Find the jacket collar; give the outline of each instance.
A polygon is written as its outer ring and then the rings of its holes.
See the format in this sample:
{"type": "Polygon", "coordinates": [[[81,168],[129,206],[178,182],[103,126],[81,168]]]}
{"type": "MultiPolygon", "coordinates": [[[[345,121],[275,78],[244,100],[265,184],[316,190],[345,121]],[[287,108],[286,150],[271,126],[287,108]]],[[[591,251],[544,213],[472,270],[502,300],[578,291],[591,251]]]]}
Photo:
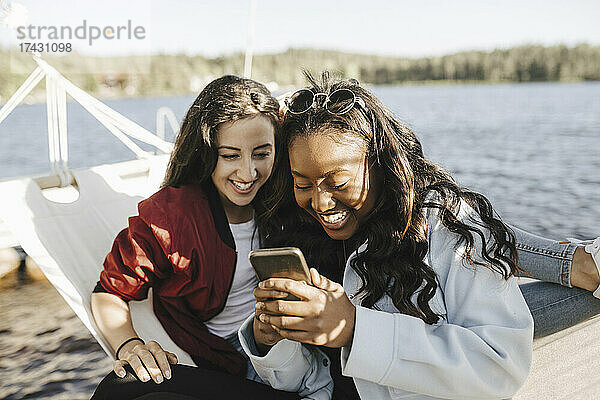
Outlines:
{"type": "Polygon", "coordinates": [[[236,248],[234,239],[218,192],[211,180],[209,178],[202,186],[203,190],[207,197],[210,209],[214,222],[216,230],[221,240],[229,247],[235,250],[236,248]]]}

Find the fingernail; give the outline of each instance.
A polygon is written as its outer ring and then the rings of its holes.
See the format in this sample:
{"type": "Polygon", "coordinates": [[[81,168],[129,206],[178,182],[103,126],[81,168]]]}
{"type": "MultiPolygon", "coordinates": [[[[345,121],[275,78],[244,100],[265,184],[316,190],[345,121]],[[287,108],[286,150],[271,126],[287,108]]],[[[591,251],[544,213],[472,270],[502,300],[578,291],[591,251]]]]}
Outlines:
{"type": "Polygon", "coordinates": [[[266,316],[264,314],[260,314],[259,317],[260,321],[265,322],[266,322],[266,316]]]}
{"type": "Polygon", "coordinates": [[[259,301],[256,305],[256,308],[259,309],[259,310],[264,308],[264,303],[260,302],[259,301]]]}
{"type": "Polygon", "coordinates": [[[162,383],[163,381],[163,379],[162,375],[158,375],[156,378],[157,383],[162,383]]]}
{"type": "Polygon", "coordinates": [[[165,371],[165,372],[164,374],[167,379],[170,379],[171,378],[171,374],[170,371],[165,371]]]}
{"type": "Polygon", "coordinates": [[[122,378],[126,375],[125,371],[119,371],[118,374],[118,376],[122,378]]]}
{"type": "Polygon", "coordinates": [[[258,286],[259,288],[264,289],[266,286],[264,282],[265,281],[261,281],[258,286]]]}
{"type": "Polygon", "coordinates": [[[146,381],[150,380],[150,376],[149,375],[144,373],[143,375],[142,373],[142,381],[144,382],[148,382],[146,381]]]}

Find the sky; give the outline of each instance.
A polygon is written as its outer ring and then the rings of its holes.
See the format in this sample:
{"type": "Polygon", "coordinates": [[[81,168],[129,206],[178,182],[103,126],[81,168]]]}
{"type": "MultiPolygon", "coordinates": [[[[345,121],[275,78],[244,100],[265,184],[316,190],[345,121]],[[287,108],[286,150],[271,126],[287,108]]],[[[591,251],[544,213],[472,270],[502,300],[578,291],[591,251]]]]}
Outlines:
{"type": "MultiPolygon", "coordinates": [[[[424,0],[418,1],[348,0],[344,1],[312,0],[293,1],[255,0],[254,36],[253,45],[255,54],[280,52],[288,48],[308,47],[378,55],[416,57],[442,55],[464,50],[489,50],[533,43],[551,45],[560,43],[571,45],[583,42],[600,45],[600,0],[555,1],[513,0],[468,0],[462,1],[424,0]]],[[[70,42],[75,50],[83,54],[103,56],[134,54],[183,53],[213,57],[245,50],[247,44],[252,0],[211,1],[155,0],[114,1],[62,0],[0,0],[5,7],[17,4],[18,16],[26,9],[26,22],[15,20],[24,26],[67,26],[74,29],[86,22],[86,30],[93,26],[113,32],[119,26],[141,27],[144,33],[140,39],[128,39],[126,30],[121,31],[124,37],[109,40],[102,37],[91,41],[89,31],[85,39],[49,40],[47,31],[43,31],[41,37],[27,35],[24,39],[18,40],[16,31],[0,24],[0,47],[18,48],[21,42],[70,42]]]]}

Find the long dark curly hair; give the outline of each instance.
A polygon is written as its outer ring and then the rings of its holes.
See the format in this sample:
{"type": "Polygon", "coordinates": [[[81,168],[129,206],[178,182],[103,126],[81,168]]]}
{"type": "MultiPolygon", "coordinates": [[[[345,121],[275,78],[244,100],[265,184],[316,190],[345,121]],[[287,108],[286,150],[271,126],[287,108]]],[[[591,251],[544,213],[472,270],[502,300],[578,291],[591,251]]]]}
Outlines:
{"type": "Polygon", "coordinates": [[[487,266],[506,279],[519,272],[514,234],[495,213],[488,199],[480,194],[459,186],[447,171],[425,158],[419,141],[412,131],[398,120],[374,95],[360,86],[356,80],[332,81],[326,71],[319,82],[306,73],[313,93],[328,93],[341,88],[349,89],[364,101],[365,106],[356,105],[347,113],[333,116],[322,107],[316,107],[298,115],[287,113],[281,126],[282,146],[272,178],[273,193],[258,219],[264,232],[266,245],[297,245],[306,253],[309,263],[334,280],[341,280],[348,251],[368,240],[367,249],[354,258],[350,265],[362,279],[362,306],[371,307],[386,294],[390,296],[395,306],[400,312],[420,318],[429,324],[436,323],[443,315],[436,314],[429,306],[438,286],[436,273],[424,260],[428,251],[427,224],[424,209],[435,209],[443,225],[459,237],[456,245],[465,244],[465,257],[470,264],[487,266]],[[293,196],[293,186],[287,150],[297,137],[325,134],[340,140],[361,140],[367,148],[367,160],[375,169],[382,184],[375,207],[350,240],[341,243],[330,238],[316,220],[297,205],[293,196]],[[457,217],[461,201],[466,202],[477,214],[479,218],[461,220],[457,217]],[[475,258],[474,251],[478,241],[482,247],[475,258]],[[417,292],[415,305],[410,298],[417,292]]]}
{"type": "Polygon", "coordinates": [[[209,180],[218,160],[218,153],[215,145],[218,131],[221,124],[259,115],[267,117],[272,124],[275,131],[276,147],[280,122],[279,113],[279,103],[265,86],[253,80],[227,75],[211,81],[199,94],[188,111],[183,121],[175,142],[162,186],[179,186],[192,183],[203,184],[209,180]]]}

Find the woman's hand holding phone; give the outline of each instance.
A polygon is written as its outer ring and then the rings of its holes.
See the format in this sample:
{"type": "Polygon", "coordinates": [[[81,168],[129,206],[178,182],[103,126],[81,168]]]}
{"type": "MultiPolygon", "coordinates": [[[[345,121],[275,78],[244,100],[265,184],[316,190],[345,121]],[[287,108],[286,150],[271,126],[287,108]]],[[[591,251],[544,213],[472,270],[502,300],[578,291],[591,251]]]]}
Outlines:
{"type": "MultiPolygon", "coordinates": [[[[255,311],[255,315],[253,327],[254,337],[256,343],[259,351],[263,355],[267,353],[270,348],[284,338],[270,325],[260,321],[259,316],[262,312],[256,308],[255,311]]],[[[261,304],[262,302],[271,301],[275,299],[283,299],[287,297],[288,293],[270,290],[265,290],[257,287],[254,291],[254,295],[257,301],[257,304],[261,304]]]]}
{"type": "Polygon", "coordinates": [[[255,292],[257,300],[256,309],[257,321],[270,326],[280,337],[309,344],[331,347],[341,347],[350,345],[353,339],[355,316],[355,307],[348,298],[342,286],[320,275],[315,269],[310,269],[312,285],[286,278],[271,278],[261,282],[255,292]],[[289,294],[295,296],[301,300],[297,301],[279,300],[289,294]],[[280,295],[274,296],[275,292],[280,295]]]}

